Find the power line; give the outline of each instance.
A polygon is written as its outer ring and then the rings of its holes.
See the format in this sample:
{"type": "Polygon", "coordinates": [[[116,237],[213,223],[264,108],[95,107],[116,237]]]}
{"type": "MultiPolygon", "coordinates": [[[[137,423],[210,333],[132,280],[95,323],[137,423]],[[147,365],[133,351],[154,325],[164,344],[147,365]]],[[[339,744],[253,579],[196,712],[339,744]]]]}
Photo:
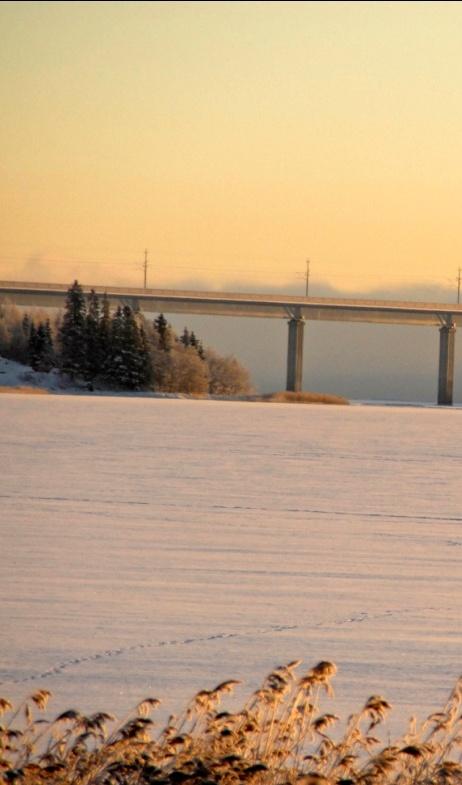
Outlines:
{"type": "MultiPolygon", "coordinates": [[[[334,272],[342,266],[346,266],[346,261],[343,265],[337,264],[323,264],[321,271],[318,275],[319,283],[325,283],[331,281],[347,280],[352,282],[358,280],[373,282],[377,285],[388,285],[392,281],[445,286],[451,279],[428,275],[410,274],[402,273],[394,274],[384,277],[382,273],[352,273],[350,269],[344,272],[334,272]]],[[[305,281],[305,292],[308,297],[311,275],[310,260],[306,260],[306,272],[302,274],[293,268],[270,270],[249,265],[246,269],[233,267],[232,271],[233,275],[250,277],[254,279],[264,278],[267,282],[269,278],[280,278],[284,276],[287,280],[293,277],[303,277],[305,281]]],[[[106,261],[101,259],[81,259],[57,257],[43,257],[38,256],[36,262],[42,265],[58,264],[68,267],[73,265],[77,267],[86,266],[113,268],[123,267],[128,273],[140,268],[138,263],[125,260],[106,261]]],[[[200,273],[213,273],[217,275],[229,274],[229,266],[220,267],[219,265],[211,266],[176,265],[172,264],[160,269],[159,274],[164,278],[168,275],[183,273],[195,274],[200,273]]],[[[25,264],[27,260],[22,257],[9,255],[0,257],[0,263],[6,264],[17,263],[25,264]]],[[[147,273],[149,265],[147,248],[144,252],[143,270],[144,274],[144,288],[147,288],[147,273]]],[[[462,280],[462,267],[458,267],[457,288],[457,302],[460,303],[460,299],[462,280]]]]}

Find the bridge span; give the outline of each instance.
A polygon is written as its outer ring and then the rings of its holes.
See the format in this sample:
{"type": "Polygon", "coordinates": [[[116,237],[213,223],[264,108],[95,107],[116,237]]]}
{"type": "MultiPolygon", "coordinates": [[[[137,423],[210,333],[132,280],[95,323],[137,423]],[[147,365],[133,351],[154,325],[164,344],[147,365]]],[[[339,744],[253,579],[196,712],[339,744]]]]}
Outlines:
{"type": "MultiPolygon", "coordinates": [[[[328,321],[377,323],[399,325],[430,326],[439,328],[438,405],[453,405],[455,328],[462,325],[462,305],[421,302],[409,302],[340,298],[301,297],[285,295],[251,294],[132,288],[126,287],[81,285],[87,296],[93,288],[98,295],[107,294],[112,305],[125,304],[149,313],[187,314],[286,319],[288,324],[287,379],[287,391],[300,391],[302,387],[304,326],[307,321],[328,321]]],[[[0,298],[21,306],[30,306],[59,308],[64,306],[68,285],[58,284],[4,281],[0,281],[0,298]]]]}

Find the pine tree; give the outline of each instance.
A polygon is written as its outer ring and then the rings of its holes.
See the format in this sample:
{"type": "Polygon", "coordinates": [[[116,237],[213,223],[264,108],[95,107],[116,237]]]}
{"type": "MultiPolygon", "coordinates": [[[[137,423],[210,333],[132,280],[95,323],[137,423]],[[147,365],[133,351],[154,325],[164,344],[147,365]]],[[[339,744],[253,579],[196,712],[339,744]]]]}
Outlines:
{"type": "Polygon", "coordinates": [[[171,333],[170,328],[167,321],[162,313],[154,320],[154,328],[158,335],[159,339],[159,346],[162,350],[166,352],[170,351],[171,345],[171,333]]]}
{"type": "Polygon", "coordinates": [[[140,368],[141,375],[140,382],[142,387],[148,387],[152,383],[154,376],[153,367],[149,350],[147,338],[143,323],[138,325],[139,335],[140,368]]]}
{"type": "Polygon", "coordinates": [[[109,356],[108,370],[107,374],[112,383],[124,388],[135,390],[140,389],[150,383],[152,376],[152,366],[145,333],[143,327],[137,323],[141,317],[133,312],[129,306],[119,307],[113,318],[111,325],[111,348],[109,356]]]}
{"type": "Polygon", "coordinates": [[[125,374],[121,382],[123,386],[129,389],[139,389],[141,384],[141,359],[139,333],[135,317],[132,310],[129,306],[124,306],[122,310],[122,353],[124,364],[125,374]]]}
{"type": "Polygon", "coordinates": [[[56,363],[56,359],[54,346],[50,323],[49,319],[47,319],[44,324],[43,328],[44,340],[44,348],[43,353],[42,362],[45,367],[45,370],[49,371],[54,367],[56,363]]]}
{"type": "Polygon", "coordinates": [[[28,314],[26,313],[23,318],[22,321],[21,325],[22,327],[22,331],[26,339],[29,340],[30,336],[31,324],[31,320],[28,314]]]}
{"type": "Polygon", "coordinates": [[[29,327],[29,332],[27,346],[27,361],[30,366],[35,370],[35,366],[37,354],[37,331],[33,322],[30,322],[29,327]]]}
{"type": "Polygon", "coordinates": [[[25,314],[20,321],[13,321],[9,326],[8,347],[5,347],[1,338],[2,329],[1,328],[1,318],[2,314],[0,312],[0,352],[21,363],[28,363],[29,359],[28,346],[31,322],[29,315],[25,314]]]}
{"type": "Polygon", "coordinates": [[[123,355],[122,351],[123,335],[123,319],[121,306],[118,306],[112,317],[110,324],[109,345],[109,350],[104,363],[104,375],[107,380],[115,384],[120,384],[125,372],[123,364],[123,355]]]}
{"type": "Polygon", "coordinates": [[[205,354],[202,342],[198,339],[193,331],[191,331],[189,341],[189,345],[195,349],[197,353],[201,360],[205,360],[205,354]]]}
{"type": "Polygon", "coordinates": [[[103,296],[101,308],[101,315],[99,323],[99,348],[101,363],[101,368],[103,373],[105,372],[111,349],[111,319],[109,299],[106,292],[103,296]]]}
{"type": "Polygon", "coordinates": [[[28,360],[33,370],[37,371],[48,372],[54,365],[54,352],[50,326],[49,319],[45,323],[40,322],[37,329],[33,323],[30,324],[28,346],[28,360]]]}
{"type": "Polygon", "coordinates": [[[101,371],[102,363],[102,357],[100,335],[100,320],[101,322],[99,297],[92,288],[89,298],[85,324],[85,335],[86,357],[85,377],[88,381],[92,381],[101,371]]]}
{"type": "Polygon", "coordinates": [[[186,347],[190,346],[191,344],[191,337],[189,332],[187,328],[185,327],[182,335],[180,338],[180,342],[186,347]]]}
{"type": "Polygon", "coordinates": [[[60,360],[61,369],[73,379],[85,375],[86,365],[86,305],[83,290],[76,280],[69,289],[67,294],[64,314],[60,332],[61,355],[60,360]]]}
{"type": "Polygon", "coordinates": [[[200,359],[204,361],[206,360],[206,356],[202,341],[198,341],[197,350],[198,355],[200,359]]]}

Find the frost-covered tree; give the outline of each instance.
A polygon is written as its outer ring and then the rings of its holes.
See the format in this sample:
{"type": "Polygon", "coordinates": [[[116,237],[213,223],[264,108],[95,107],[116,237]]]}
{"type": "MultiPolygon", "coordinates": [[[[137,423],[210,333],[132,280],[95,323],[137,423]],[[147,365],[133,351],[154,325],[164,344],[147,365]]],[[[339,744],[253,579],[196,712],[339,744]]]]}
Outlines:
{"type": "Polygon", "coordinates": [[[86,348],[86,302],[82,288],[76,279],[67,292],[65,308],[59,335],[61,349],[60,358],[60,364],[61,370],[69,375],[72,379],[85,376],[87,355],[86,348]]]}
{"type": "Polygon", "coordinates": [[[206,363],[202,362],[194,348],[189,346],[185,347],[179,342],[171,354],[172,358],[170,389],[166,391],[190,394],[204,394],[208,393],[209,385],[209,372],[206,363]]]}
{"type": "MultiPolygon", "coordinates": [[[[45,333],[44,341],[52,346],[55,329],[51,327],[48,312],[44,309],[34,309],[29,313],[11,303],[0,303],[0,355],[23,364],[30,364],[30,351],[29,344],[31,325],[37,331],[38,327],[42,322],[42,329],[45,333]]],[[[45,365],[55,365],[54,351],[47,350],[48,358],[45,365]]]]}
{"type": "Polygon", "coordinates": [[[204,350],[202,343],[192,331],[185,327],[179,339],[162,314],[148,327],[147,334],[153,369],[153,386],[155,390],[167,392],[202,393],[229,395],[246,394],[252,390],[248,372],[234,357],[223,357],[211,349],[204,350]],[[166,339],[170,348],[165,352],[166,339]]]}
{"type": "Polygon", "coordinates": [[[29,324],[23,328],[23,312],[12,303],[0,303],[0,355],[22,363],[27,363],[28,352],[29,324]]]}
{"type": "Polygon", "coordinates": [[[243,395],[251,392],[251,387],[249,373],[238,361],[234,356],[223,357],[211,349],[208,348],[205,353],[205,359],[208,367],[210,379],[209,386],[209,393],[217,395],[243,395]]]}
{"type": "Polygon", "coordinates": [[[144,331],[138,323],[138,318],[129,306],[119,307],[118,307],[112,319],[111,326],[110,351],[106,368],[106,377],[114,384],[123,388],[135,390],[144,388],[151,381],[151,360],[144,331]]]}

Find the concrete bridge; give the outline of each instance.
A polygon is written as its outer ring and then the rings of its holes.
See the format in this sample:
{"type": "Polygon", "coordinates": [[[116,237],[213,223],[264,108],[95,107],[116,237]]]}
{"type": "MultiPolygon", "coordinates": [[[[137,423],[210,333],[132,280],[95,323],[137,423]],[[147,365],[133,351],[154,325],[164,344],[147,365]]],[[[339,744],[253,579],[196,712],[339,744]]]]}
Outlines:
{"type": "MultiPolygon", "coordinates": [[[[282,295],[226,293],[97,286],[82,285],[84,292],[88,294],[92,288],[99,295],[107,294],[112,305],[123,304],[151,313],[177,314],[182,313],[206,315],[286,319],[288,323],[287,390],[298,391],[302,389],[304,325],[308,321],[340,321],[438,327],[439,333],[438,405],[453,405],[455,331],[457,326],[462,325],[462,306],[449,304],[376,300],[304,297],[282,295]]],[[[0,282],[0,299],[4,298],[18,305],[59,308],[64,306],[68,285],[6,281],[0,282]]]]}

